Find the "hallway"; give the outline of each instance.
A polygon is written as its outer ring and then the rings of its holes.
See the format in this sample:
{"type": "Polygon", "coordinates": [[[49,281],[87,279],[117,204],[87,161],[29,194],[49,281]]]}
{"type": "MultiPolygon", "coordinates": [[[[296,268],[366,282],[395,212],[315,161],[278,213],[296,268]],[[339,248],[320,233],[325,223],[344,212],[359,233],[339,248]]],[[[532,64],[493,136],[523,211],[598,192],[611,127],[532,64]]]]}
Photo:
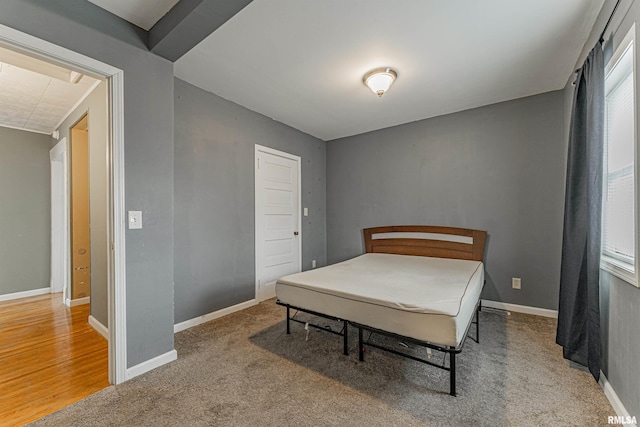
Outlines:
{"type": "Polygon", "coordinates": [[[62,408],[108,386],[108,342],[87,323],[90,309],[89,304],[68,308],[63,304],[61,293],[7,301],[0,304],[0,426],[19,426],[62,408]]]}

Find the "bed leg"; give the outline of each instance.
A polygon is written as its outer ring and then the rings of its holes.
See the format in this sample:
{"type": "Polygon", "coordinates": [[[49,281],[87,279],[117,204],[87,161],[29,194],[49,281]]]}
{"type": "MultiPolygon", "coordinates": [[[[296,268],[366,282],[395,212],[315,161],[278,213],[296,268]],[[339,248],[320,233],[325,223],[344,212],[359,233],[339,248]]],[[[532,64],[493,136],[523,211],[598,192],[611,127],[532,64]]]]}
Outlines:
{"type": "Polygon", "coordinates": [[[476,342],[479,343],[479,313],[481,310],[481,300],[476,311],[476,342]]]}
{"type": "Polygon", "coordinates": [[[360,361],[364,361],[364,354],[363,335],[363,331],[361,327],[359,327],[359,334],[358,332],[359,340],[358,344],[359,354],[359,359],[360,361]]]}
{"type": "Polygon", "coordinates": [[[456,396],[456,379],[455,362],[455,358],[456,354],[454,352],[450,352],[450,395],[452,396],[456,396]]]}
{"type": "Polygon", "coordinates": [[[289,334],[290,334],[290,308],[287,304],[286,309],[286,315],[287,319],[286,324],[286,333],[289,334]]]}
{"type": "Polygon", "coordinates": [[[342,353],[346,356],[350,355],[349,354],[349,340],[347,336],[348,336],[349,332],[349,323],[345,320],[343,320],[344,324],[344,325],[343,329],[342,327],[344,348],[343,347],[342,353]]]}

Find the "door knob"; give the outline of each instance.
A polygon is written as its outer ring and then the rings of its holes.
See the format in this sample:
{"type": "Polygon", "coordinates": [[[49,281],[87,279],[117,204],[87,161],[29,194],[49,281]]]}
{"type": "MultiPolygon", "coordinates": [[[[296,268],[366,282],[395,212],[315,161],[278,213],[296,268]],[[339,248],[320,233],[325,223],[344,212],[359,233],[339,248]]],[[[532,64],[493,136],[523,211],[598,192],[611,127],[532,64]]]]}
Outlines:
{"type": "Polygon", "coordinates": [[[298,231],[294,231],[294,235],[297,236],[299,235],[299,232],[298,231]]]}

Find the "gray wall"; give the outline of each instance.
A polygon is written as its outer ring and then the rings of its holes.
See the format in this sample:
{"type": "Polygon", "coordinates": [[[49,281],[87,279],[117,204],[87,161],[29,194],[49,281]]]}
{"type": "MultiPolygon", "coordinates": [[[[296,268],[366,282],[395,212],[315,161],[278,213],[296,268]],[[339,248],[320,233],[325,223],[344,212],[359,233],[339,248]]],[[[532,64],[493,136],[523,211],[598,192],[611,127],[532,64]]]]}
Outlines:
{"type": "Polygon", "coordinates": [[[302,238],[302,255],[303,269],[309,269],[314,258],[320,267],[326,263],[326,217],[325,213],[326,193],[326,144],[322,141],[200,89],[175,78],[175,239],[175,319],[177,323],[251,299],[255,297],[254,170],[254,153],[255,143],[300,156],[302,160],[302,207],[309,207],[309,217],[303,217],[302,238]]]}
{"type": "MultiPolygon", "coordinates": [[[[640,334],[638,330],[640,323],[640,289],[604,271],[601,271],[600,291],[601,295],[601,321],[603,361],[602,370],[624,406],[631,415],[640,416],[640,334]]],[[[633,23],[640,21],[640,3],[627,0],[623,0],[610,26],[614,31],[612,39],[605,50],[605,60],[615,51],[633,23]]],[[[593,47],[611,13],[615,2],[606,2],[589,37],[576,69],[581,66],[587,54],[593,47]]],[[[565,88],[566,97],[572,96],[574,90],[571,77],[565,88]]],[[[636,23],[636,53],[640,50],[637,44],[640,39],[636,23]]],[[[640,57],[636,54],[636,70],[640,70],[640,57]]],[[[636,112],[636,119],[640,124],[640,108],[636,112]]],[[[570,115],[566,115],[565,121],[568,128],[570,121],[570,115]]],[[[636,99],[640,94],[640,87],[636,85],[636,99]]]]}
{"type": "Polygon", "coordinates": [[[51,206],[50,163],[49,159],[50,137],[47,135],[0,127],[0,295],[45,288],[50,287],[50,266],[51,206]]]}
{"type": "MultiPolygon", "coordinates": [[[[88,114],[89,146],[90,213],[91,243],[91,315],[107,328],[108,322],[108,284],[107,280],[108,268],[107,256],[108,244],[108,175],[107,164],[108,137],[107,82],[102,82],[93,91],[64,121],[58,128],[60,134],[59,139],[66,138],[70,145],[70,128],[78,122],[84,114],[88,114]]],[[[59,142],[53,141],[52,146],[59,142]]]]}
{"type": "Polygon", "coordinates": [[[363,253],[362,229],[366,227],[401,224],[447,225],[487,230],[489,235],[486,256],[487,283],[482,297],[486,299],[557,310],[563,198],[563,153],[564,149],[563,92],[557,91],[385,129],[365,134],[327,142],[327,260],[332,263],[363,253]],[[511,277],[522,277],[522,290],[512,290],[511,277]]]}
{"type": "Polygon", "coordinates": [[[125,186],[125,210],[142,210],[144,229],[126,231],[127,363],[130,367],[173,350],[173,68],[172,63],[149,52],[145,44],[148,35],[142,30],[84,0],[3,0],[0,4],[0,23],[112,65],[124,71],[124,90],[125,186]]]}
{"type": "Polygon", "coordinates": [[[632,415],[638,416],[640,412],[640,341],[638,329],[640,322],[640,289],[639,289],[604,271],[601,271],[601,316],[602,320],[603,356],[602,370],[628,412],[632,415]]]}

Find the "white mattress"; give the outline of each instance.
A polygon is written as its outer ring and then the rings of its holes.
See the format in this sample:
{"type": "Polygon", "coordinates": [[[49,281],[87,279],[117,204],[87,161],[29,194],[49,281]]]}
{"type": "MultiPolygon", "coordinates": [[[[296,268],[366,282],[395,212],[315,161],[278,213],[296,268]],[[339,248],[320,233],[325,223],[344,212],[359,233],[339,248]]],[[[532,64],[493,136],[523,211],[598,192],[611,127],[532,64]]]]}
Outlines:
{"type": "Polygon", "coordinates": [[[283,277],[276,282],[276,294],[279,301],[283,303],[435,344],[457,347],[463,341],[465,332],[474,315],[484,281],[484,270],[482,262],[454,259],[370,253],[333,265],[283,277]]]}

